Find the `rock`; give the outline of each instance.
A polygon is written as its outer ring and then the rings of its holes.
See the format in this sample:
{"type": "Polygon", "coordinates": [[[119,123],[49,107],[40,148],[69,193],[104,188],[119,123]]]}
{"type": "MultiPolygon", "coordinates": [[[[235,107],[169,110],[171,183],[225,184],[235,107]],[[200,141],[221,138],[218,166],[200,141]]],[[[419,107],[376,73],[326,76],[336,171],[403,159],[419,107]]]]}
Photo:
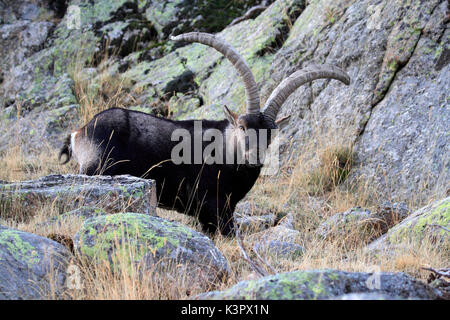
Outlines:
{"type": "Polygon", "coordinates": [[[286,216],[281,217],[281,218],[277,224],[277,226],[286,227],[284,228],[295,230],[294,225],[294,216],[292,212],[290,212],[285,215],[286,216]]]}
{"type": "Polygon", "coordinates": [[[390,228],[403,220],[411,214],[411,212],[405,202],[394,203],[387,201],[380,204],[377,209],[376,214],[381,223],[379,224],[382,234],[386,233],[390,228]]]}
{"type": "Polygon", "coordinates": [[[265,253],[271,255],[275,257],[296,258],[300,257],[304,252],[304,248],[298,244],[284,241],[274,240],[260,244],[256,244],[254,248],[260,253],[265,253]]]}
{"type": "Polygon", "coordinates": [[[43,21],[36,22],[23,21],[10,24],[5,24],[0,26],[0,45],[2,49],[0,51],[0,65],[5,77],[8,71],[13,67],[20,63],[34,53],[41,50],[50,32],[54,26],[54,23],[43,21]]]}
{"type": "Polygon", "coordinates": [[[274,225],[276,218],[276,216],[272,214],[253,216],[245,216],[235,213],[236,221],[239,227],[242,232],[257,232],[268,228],[274,225]]]}
{"type": "Polygon", "coordinates": [[[225,279],[230,272],[227,261],[209,238],[179,223],[167,221],[161,218],[135,213],[123,213],[96,217],[86,220],[81,229],[75,236],[74,241],[76,251],[83,256],[95,262],[109,262],[114,271],[122,265],[136,265],[153,272],[159,270],[160,274],[168,273],[175,277],[185,277],[193,283],[200,284],[205,287],[216,284],[220,280],[225,279]],[[123,247],[118,248],[116,243],[120,243],[123,247]]]}
{"type": "Polygon", "coordinates": [[[437,69],[437,63],[445,48],[449,47],[448,39],[440,42],[439,37],[448,37],[449,32],[445,25],[445,17],[448,11],[448,4],[444,1],[429,1],[426,9],[418,1],[414,1],[412,6],[405,13],[402,20],[396,23],[389,36],[378,83],[375,93],[383,81],[383,74],[389,74],[384,90],[386,94],[376,100],[376,104],[372,104],[372,111],[357,145],[356,149],[362,168],[357,174],[373,177],[372,183],[380,185],[380,190],[385,194],[389,194],[393,197],[408,199],[413,196],[417,200],[426,200],[430,195],[445,196],[446,185],[450,178],[446,156],[450,139],[448,133],[447,124],[450,120],[450,112],[448,106],[446,90],[450,85],[450,80],[446,75],[449,71],[449,64],[437,69]],[[402,58],[406,53],[409,58],[402,58]],[[391,71],[384,71],[390,67],[391,71]]]}
{"type": "Polygon", "coordinates": [[[253,234],[248,237],[251,242],[258,243],[268,243],[274,240],[286,242],[294,242],[294,243],[300,239],[300,232],[283,226],[276,226],[266,230],[253,234]]]}
{"type": "Polygon", "coordinates": [[[373,274],[369,273],[347,272],[335,270],[314,270],[310,271],[297,271],[273,275],[256,280],[244,281],[224,291],[214,291],[198,295],[195,299],[204,300],[250,300],[308,300],[335,299],[351,293],[378,295],[396,297],[403,299],[437,299],[441,297],[439,291],[403,273],[383,273],[373,274]],[[373,276],[379,277],[379,287],[371,286],[373,276]]]}
{"type": "Polygon", "coordinates": [[[373,214],[370,210],[358,207],[339,213],[335,214],[319,225],[316,232],[319,236],[325,239],[333,238],[337,236],[350,236],[351,234],[360,235],[367,237],[373,237],[377,235],[378,230],[376,227],[379,221],[377,216],[373,214]]]}
{"type": "Polygon", "coordinates": [[[0,3],[0,24],[10,24],[22,20],[29,21],[33,21],[46,18],[50,19],[58,16],[56,5],[48,5],[48,0],[37,0],[33,1],[25,0],[5,0],[0,3]]]}
{"type": "Polygon", "coordinates": [[[48,299],[61,298],[60,294],[63,293],[66,277],[66,270],[71,257],[70,253],[65,247],[54,241],[29,233],[0,226],[0,300],[9,300],[48,299]]]}
{"type": "Polygon", "coordinates": [[[368,179],[381,195],[396,201],[414,199],[425,200],[436,192],[445,196],[446,182],[450,180],[448,166],[448,147],[450,137],[447,133],[450,113],[447,100],[447,94],[450,83],[448,62],[436,69],[440,57],[449,46],[447,22],[448,2],[444,0],[399,2],[387,1],[333,1],[312,1],[294,23],[284,44],[276,53],[269,71],[271,79],[264,82],[262,95],[267,97],[276,85],[289,74],[312,63],[330,63],[343,67],[352,79],[350,86],[346,87],[337,81],[316,81],[297,90],[285,103],[279,116],[292,115],[285,134],[294,141],[293,147],[288,148],[294,159],[305,150],[303,146],[315,141],[319,146],[327,137],[355,143],[356,164],[348,180],[350,185],[355,184],[362,179],[368,179]]]}
{"type": "Polygon", "coordinates": [[[406,218],[410,212],[405,203],[397,203],[385,202],[379,206],[376,212],[371,212],[370,210],[358,207],[352,208],[344,212],[335,214],[321,224],[317,229],[317,234],[323,238],[332,238],[338,236],[342,236],[354,234],[360,236],[370,241],[387,232],[392,226],[406,218]]]}
{"type": "Polygon", "coordinates": [[[156,215],[156,183],[152,180],[142,179],[130,176],[113,176],[57,175],[49,175],[36,180],[16,182],[0,182],[0,202],[7,207],[20,206],[28,214],[33,214],[33,208],[48,205],[58,209],[62,213],[84,206],[94,207],[98,210],[104,210],[109,213],[123,212],[129,210],[152,215],[156,215]]]}
{"type": "Polygon", "coordinates": [[[381,251],[386,252],[395,251],[406,245],[413,244],[418,244],[427,239],[433,242],[436,247],[442,248],[442,250],[448,251],[448,247],[450,223],[450,197],[434,202],[433,203],[418,210],[409,216],[400,223],[392,228],[383,236],[368,245],[367,249],[370,251],[381,251]]]}
{"type": "Polygon", "coordinates": [[[265,207],[249,201],[242,201],[237,204],[234,215],[237,223],[243,232],[258,232],[273,226],[282,226],[293,230],[293,217],[292,213],[279,212],[278,210],[265,207]]]}

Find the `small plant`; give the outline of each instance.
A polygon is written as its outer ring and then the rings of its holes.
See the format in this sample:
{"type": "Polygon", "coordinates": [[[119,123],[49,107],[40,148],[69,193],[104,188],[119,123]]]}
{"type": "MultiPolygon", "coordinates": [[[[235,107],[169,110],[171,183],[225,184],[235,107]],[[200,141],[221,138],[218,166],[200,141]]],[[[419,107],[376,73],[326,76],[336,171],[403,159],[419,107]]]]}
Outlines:
{"type": "Polygon", "coordinates": [[[325,17],[326,21],[330,23],[331,24],[335,23],[337,18],[339,15],[339,10],[336,8],[331,7],[327,7],[325,11],[325,17]]]}
{"type": "Polygon", "coordinates": [[[348,175],[352,167],[354,160],[354,155],[352,147],[348,146],[332,146],[326,148],[320,152],[318,156],[319,160],[319,166],[311,171],[308,183],[310,187],[310,192],[315,195],[331,191],[337,186],[344,182],[348,175]]]}

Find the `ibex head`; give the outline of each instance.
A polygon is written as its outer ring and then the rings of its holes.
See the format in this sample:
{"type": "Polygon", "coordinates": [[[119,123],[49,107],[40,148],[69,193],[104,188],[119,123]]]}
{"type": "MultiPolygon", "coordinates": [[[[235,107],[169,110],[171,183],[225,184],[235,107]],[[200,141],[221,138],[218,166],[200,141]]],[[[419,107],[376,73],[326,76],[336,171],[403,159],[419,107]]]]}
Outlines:
{"type": "Polygon", "coordinates": [[[267,139],[267,147],[270,143],[272,138],[271,133],[271,129],[277,129],[279,125],[289,119],[289,116],[278,120],[276,119],[281,107],[286,100],[297,88],[306,83],[321,78],[330,78],[339,80],[348,85],[350,82],[350,77],[342,70],[336,67],[328,65],[312,66],[295,72],[281,82],[272,93],[261,111],[260,104],[259,90],[255,81],[253,74],[245,61],[240,54],[223,40],[211,34],[193,32],[171,37],[172,40],[177,41],[198,42],[212,47],[224,55],[235,67],[244,83],[246,96],[246,113],[241,115],[236,114],[224,106],[224,113],[230,124],[230,130],[234,148],[240,149],[245,155],[246,163],[252,156],[256,157],[258,166],[261,162],[259,155],[264,154],[264,150],[258,148],[261,130],[265,130],[267,139]],[[250,141],[248,132],[256,131],[257,139],[253,139],[253,143],[250,141]]]}

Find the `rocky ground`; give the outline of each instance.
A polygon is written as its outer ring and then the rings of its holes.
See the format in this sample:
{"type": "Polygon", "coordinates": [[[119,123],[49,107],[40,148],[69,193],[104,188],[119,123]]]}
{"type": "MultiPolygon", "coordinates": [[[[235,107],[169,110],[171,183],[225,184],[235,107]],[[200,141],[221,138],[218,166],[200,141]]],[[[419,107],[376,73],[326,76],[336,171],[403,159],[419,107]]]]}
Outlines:
{"type": "Polygon", "coordinates": [[[448,1],[316,0],[234,1],[132,1],[36,0],[0,2],[0,176],[0,188],[0,299],[192,298],[205,299],[448,299],[449,235],[450,224],[449,161],[449,6],[448,1]],[[240,241],[201,234],[195,220],[156,208],[155,183],[132,177],[88,177],[68,174],[76,172],[75,163],[64,167],[57,164],[56,153],[66,135],[100,111],[117,105],[175,119],[203,118],[222,119],[222,104],[237,112],[244,111],[244,87],[228,61],[215,51],[199,44],[181,45],[170,42],[169,36],[195,30],[216,33],[239,50],[253,71],[264,101],[284,77],[312,63],[330,63],[345,69],[353,81],[348,87],[333,81],[320,80],[299,89],[285,102],[280,116],[292,115],[280,138],[283,163],[277,176],[261,177],[250,194],[235,210],[241,233],[240,241]],[[266,6],[245,19],[234,20],[260,4],[266,6]],[[105,290],[105,282],[116,292],[105,290]]]}

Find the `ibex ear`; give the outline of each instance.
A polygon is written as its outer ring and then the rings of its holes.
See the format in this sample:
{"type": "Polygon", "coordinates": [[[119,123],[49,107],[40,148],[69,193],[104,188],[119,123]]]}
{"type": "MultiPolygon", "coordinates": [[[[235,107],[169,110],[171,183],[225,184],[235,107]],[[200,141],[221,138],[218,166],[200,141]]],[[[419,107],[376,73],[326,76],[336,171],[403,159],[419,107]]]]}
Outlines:
{"type": "Polygon", "coordinates": [[[223,109],[226,119],[234,126],[236,126],[237,125],[238,115],[230,110],[225,104],[223,109]]]}
{"type": "Polygon", "coordinates": [[[275,124],[281,129],[283,129],[289,122],[291,115],[287,115],[289,116],[286,116],[275,121],[275,124]]]}

